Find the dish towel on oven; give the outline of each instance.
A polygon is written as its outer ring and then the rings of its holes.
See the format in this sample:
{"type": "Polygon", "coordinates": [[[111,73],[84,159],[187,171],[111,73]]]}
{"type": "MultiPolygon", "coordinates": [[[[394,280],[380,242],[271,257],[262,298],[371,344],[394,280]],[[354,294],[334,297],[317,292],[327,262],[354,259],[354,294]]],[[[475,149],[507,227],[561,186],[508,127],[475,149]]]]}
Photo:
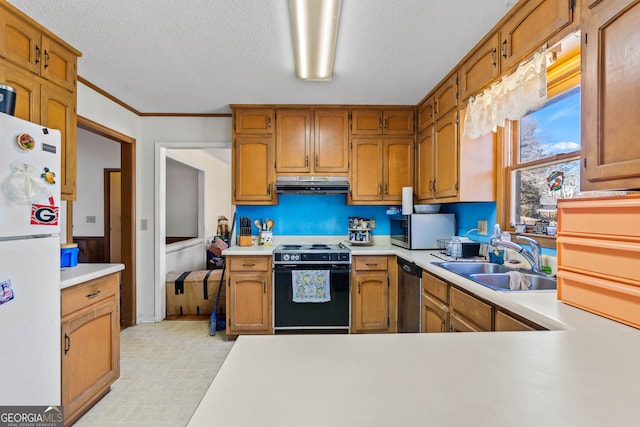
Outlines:
{"type": "Polygon", "coordinates": [[[293,302],[300,303],[320,303],[330,301],[330,270],[292,270],[292,277],[293,302]]]}

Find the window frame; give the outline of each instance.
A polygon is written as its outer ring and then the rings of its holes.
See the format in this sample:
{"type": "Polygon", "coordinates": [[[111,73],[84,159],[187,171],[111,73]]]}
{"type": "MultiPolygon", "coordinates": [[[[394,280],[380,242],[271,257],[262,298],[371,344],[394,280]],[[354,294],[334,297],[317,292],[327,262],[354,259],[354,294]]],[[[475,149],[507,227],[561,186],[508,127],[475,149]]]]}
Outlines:
{"type": "MultiPolygon", "coordinates": [[[[579,159],[581,150],[519,163],[519,146],[520,120],[507,122],[504,127],[497,134],[497,152],[498,160],[502,165],[496,178],[497,195],[496,204],[497,221],[503,230],[515,234],[515,230],[511,223],[511,197],[513,190],[513,171],[579,159]]],[[[581,84],[580,64],[581,62],[579,44],[577,47],[568,51],[557,55],[557,60],[547,69],[547,98],[550,99],[581,84]]],[[[544,247],[556,249],[556,237],[545,235],[529,233],[518,233],[535,239],[544,247]]]]}

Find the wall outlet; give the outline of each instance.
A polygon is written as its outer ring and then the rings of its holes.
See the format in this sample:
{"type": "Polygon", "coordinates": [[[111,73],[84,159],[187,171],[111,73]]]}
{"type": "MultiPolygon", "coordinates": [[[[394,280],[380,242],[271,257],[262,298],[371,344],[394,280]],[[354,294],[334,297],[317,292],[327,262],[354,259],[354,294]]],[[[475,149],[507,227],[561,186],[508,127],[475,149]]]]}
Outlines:
{"type": "Polygon", "coordinates": [[[86,223],[96,223],[96,216],[86,216],[86,223]]]}
{"type": "Polygon", "coordinates": [[[486,220],[479,220],[478,223],[478,235],[481,235],[486,236],[488,233],[487,229],[488,225],[488,221],[486,220]]]}

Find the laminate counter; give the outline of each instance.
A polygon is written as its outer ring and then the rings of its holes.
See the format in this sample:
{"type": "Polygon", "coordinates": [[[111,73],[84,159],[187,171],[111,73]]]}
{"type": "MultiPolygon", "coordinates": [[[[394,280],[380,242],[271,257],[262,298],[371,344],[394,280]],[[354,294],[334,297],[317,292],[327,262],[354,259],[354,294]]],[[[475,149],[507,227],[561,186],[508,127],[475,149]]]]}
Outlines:
{"type": "Polygon", "coordinates": [[[124,264],[94,263],[80,263],[75,266],[61,269],[60,278],[60,288],[62,289],[110,274],[123,270],[124,270],[124,264]]]}
{"type": "Polygon", "coordinates": [[[620,426],[637,425],[640,415],[637,397],[640,392],[640,331],[559,302],[555,292],[501,292],[492,290],[432,264],[439,261],[430,251],[409,251],[385,244],[368,247],[352,247],[352,255],[394,254],[411,260],[433,274],[549,329],[549,331],[420,334],[240,336],[190,421],[189,427],[208,426],[213,422],[228,426],[403,426],[426,425],[449,426],[620,426]]]}

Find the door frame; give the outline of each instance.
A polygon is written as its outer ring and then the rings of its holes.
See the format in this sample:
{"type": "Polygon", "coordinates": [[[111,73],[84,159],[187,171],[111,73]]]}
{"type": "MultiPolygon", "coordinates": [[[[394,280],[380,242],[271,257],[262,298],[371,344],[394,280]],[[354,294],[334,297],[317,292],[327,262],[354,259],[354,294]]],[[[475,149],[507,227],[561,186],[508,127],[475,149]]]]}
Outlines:
{"type": "MultiPolygon", "coordinates": [[[[159,322],[165,318],[166,310],[166,251],[165,247],[166,237],[166,158],[172,156],[167,153],[167,149],[195,149],[218,148],[231,149],[231,142],[169,142],[155,141],[155,216],[154,220],[155,252],[155,275],[154,280],[156,287],[154,294],[155,321],[159,322]]],[[[203,185],[203,174],[199,172],[199,186],[203,185]]],[[[199,223],[199,235],[202,234],[200,227],[204,230],[204,225],[199,223]]],[[[174,158],[181,162],[187,164],[183,159],[174,158]]],[[[199,207],[199,212],[202,212],[203,207],[199,207]]],[[[196,165],[192,167],[199,169],[196,165]]],[[[202,239],[207,238],[203,235],[202,239]]]]}
{"type": "MultiPolygon", "coordinates": [[[[136,231],[135,224],[136,188],[135,184],[136,176],[136,139],[81,116],[77,116],[77,126],[88,131],[114,141],[120,144],[121,193],[122,219],[122,262],[126,268],[121,272],[121,287],[120,326],[125,327],[135,325],[137,320],[136,301],[136,231]]],[[[68,240],[71,233],[72,221],[68,221],[67,232],[68,240]]],[[[72,212],[72,208],[68,210],[72,212]]]]}
{"type": "Polygon", "coordinates": [[[104,180],[103,184],[104,186],[104,251],[107,262],[111,262],[111,190],[112,192],[111,183],[111,173],[122,173],[121,168],[103,168],[104,180]]]}

